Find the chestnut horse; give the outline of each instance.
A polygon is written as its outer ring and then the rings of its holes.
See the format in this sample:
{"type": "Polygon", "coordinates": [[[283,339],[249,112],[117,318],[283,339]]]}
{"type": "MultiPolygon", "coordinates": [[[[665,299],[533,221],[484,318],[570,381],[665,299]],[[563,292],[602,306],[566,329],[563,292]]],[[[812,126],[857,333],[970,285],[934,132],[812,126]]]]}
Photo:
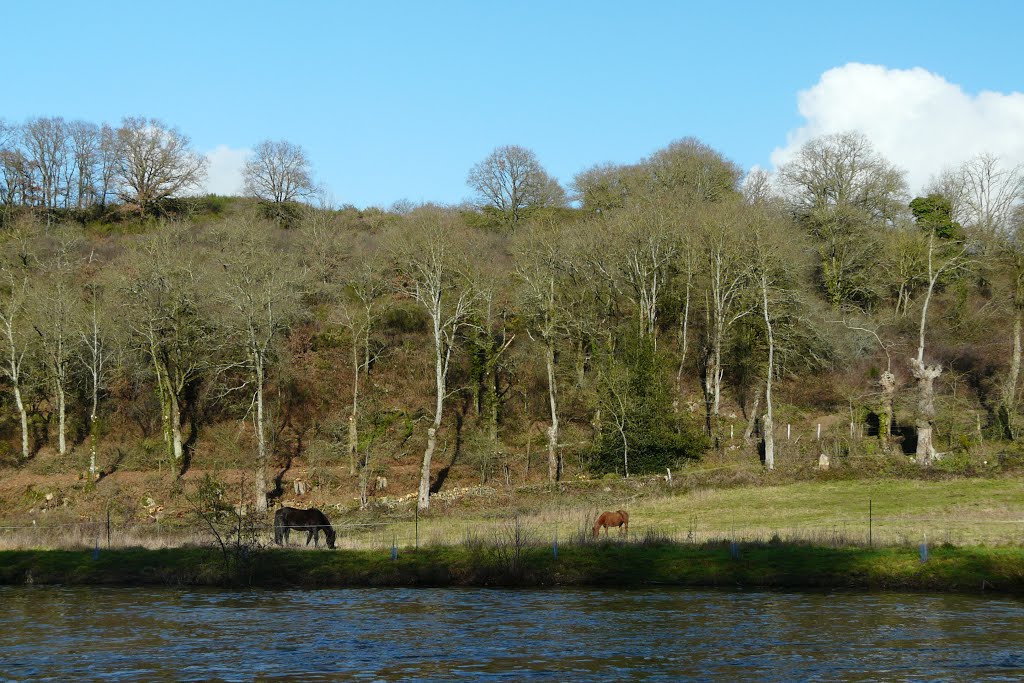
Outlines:
{"type": "Polygon", "coordinates": [[[279,545],[287,544],[290,530],[307,531],[306,546],[313,539],[314,546],[318,548],[319,534],[323,530],[328,547],[334,550],[336,534],[326,516],[319,510],[314,508],[306,510],[288,507],[282,507],[276,511],[274,521],[274,529],[275,543],[279,545]]]}
{"type": "Polygon", "coordinates": [[[614,512],[603,512],[599,517],[593,528],[593,537],[598,537],[600,529],[603,527],[607,536],[609,527],[618,527],[620,531],[620,535],[625,532],[628,536],[629,514],[621,509],[614,512]]]}

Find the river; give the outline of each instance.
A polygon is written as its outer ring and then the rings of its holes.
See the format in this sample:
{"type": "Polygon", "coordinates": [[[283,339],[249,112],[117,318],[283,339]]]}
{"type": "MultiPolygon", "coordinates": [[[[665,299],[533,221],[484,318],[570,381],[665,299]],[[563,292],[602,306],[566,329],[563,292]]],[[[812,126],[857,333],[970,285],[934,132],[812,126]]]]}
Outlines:
{"type": "Polygon", "coordinates": [[[303,591],[222,591],[193,589],[0,587],[0,681],[63,681],[245,681],[254,680],[477,681],[1024,681],[1024,601],[951,595],[750,592],[693,590],[626,590],[346,589],[303,591]]]}

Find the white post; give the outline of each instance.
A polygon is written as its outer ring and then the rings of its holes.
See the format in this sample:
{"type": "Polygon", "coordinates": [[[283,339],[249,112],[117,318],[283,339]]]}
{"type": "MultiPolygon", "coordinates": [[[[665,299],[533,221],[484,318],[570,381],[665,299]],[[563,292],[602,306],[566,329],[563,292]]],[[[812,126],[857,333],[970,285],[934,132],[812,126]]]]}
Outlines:
{"type": "Polygon", "coordinates": [[[787,423],[787,437],[786,435],[787,440],[790,440],[791,426],[791,424],[787,423]]]}
{"type": "Polygon", "coordinates": [[[817,426],[817,439],[820,440],[821,428],[820,422],[817,426]]]}

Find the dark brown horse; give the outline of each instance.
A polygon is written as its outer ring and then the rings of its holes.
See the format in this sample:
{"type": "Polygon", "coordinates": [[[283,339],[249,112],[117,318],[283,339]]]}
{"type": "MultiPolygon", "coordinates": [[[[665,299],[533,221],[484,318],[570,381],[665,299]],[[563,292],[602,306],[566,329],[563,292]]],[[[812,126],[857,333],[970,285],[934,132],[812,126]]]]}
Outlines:
{"type": "Polygon", "coordinates": [[[603,527],[607,536],[609,527],[618,527],[621,534],[628,534],[629,517],[628,513],[621,509],[614,512],[603,512],[599,517],[593,528],[593,537],[598,537],[600,529],[603,527]]]}
{"type": "Polygon", "coordinates": [[[287,544],[290,530],[308,531],[306,545],[308,545],[311,539],[318,548],[319,533],[323,530],[328,548],[335,549],[336,534],[328,518],[319,509],[300,509],[288,507],[282,507],[275,512],[274,527],[275,543],[279,545],[287,544]]]}

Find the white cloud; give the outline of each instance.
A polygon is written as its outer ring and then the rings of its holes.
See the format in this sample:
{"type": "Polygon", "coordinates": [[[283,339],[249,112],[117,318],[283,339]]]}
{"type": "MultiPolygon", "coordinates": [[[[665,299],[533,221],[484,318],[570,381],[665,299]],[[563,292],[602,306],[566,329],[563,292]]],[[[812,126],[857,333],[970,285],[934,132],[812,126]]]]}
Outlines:
{"type": "Polygon", "coordinates": [[[825,72],[814,86],[798,94],[798,108],[806,123],[788,134],[786,146],[773,150],[771,160],[775,168],[793,158],[803,143],[816,136],[853,130],[864,133],[881,155],[907,171],[911,192],[919,192],[931,177],[984,151],[999,156],[1003,164],[1012,165],[1024,163],[1024,92],[1003,93],[986,91],[973,95],[938,75],[921,68],[903,70],[856,63],[851,63],[825,72]]]}
{"type": "Polygon", "coordinates": [[[252,151],[248,149],[233,149],[225,145],[220,145],[205,155],[209,163],[207,177],[202,189],[203,193],[210,193],[222,195],[237,195],[242,193],[243,189],[242,170],[245,162],[252,151]]]}

